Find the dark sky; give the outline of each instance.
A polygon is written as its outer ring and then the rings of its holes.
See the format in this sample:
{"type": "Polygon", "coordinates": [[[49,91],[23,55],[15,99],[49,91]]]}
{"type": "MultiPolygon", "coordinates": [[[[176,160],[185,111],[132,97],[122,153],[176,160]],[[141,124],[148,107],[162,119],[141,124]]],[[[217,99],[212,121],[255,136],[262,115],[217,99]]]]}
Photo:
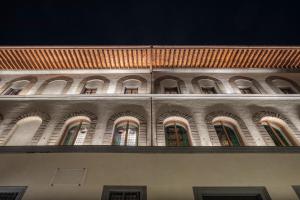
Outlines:
{"type": "Polygon", "coordinates": [[[5,4],[1,0],[0,21],[0,45],[129,45],[300,45],[300,3],[296,4],[288,0],[282,1],[254,1],[246,1],[242,0],[236,1],[223,0],[189,1],[185,0],[179,1],[151,1],[146,2],[124,0],[119,2],[113,1],[94,1],[90,0],[80,1],[53,1],[47,0],[31,1],[27,0],[17,1],[8,0],[5,4]]]}

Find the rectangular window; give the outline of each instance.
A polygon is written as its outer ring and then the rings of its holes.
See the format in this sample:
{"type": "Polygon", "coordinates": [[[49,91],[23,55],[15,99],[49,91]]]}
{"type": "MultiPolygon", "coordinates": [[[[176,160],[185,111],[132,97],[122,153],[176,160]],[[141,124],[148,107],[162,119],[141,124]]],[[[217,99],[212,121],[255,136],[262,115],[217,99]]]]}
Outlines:
{"type": "Polygon", "coordinates": [[[179,94],[179,91],[177,87],[173,87],[171,88],[164,88],[165,92],[165,94],[179,94]]]}
{"type": "Polygon", "coordinates": [[[4,186],[0,186],[0,199],[7,200],[21,200],[24,193],[26,189],[26,187],[13,187],[9,186],[5,187],[4,186]]]}
{"type": "Polygon", "coordinates": [[[271,200],[271,199],[265,187],[195,187],[193,188],[194,192],[195,200],[271,200]]]}
{"type": "Polygon", "coordinates": [[[18,95],[21,91],[21,89],[18,89],[10,88],[3,94],[6,95],[18,95]]]}
{"type": "Polygon", "coordinates": [[[217,92],[215,88],[216,87],[201,87],[202,92],[205,94],[217,94],[217,92]]]}
{"type": "Polygon", "coordinates": [[[292,88],[288,87],[279,87],[279,88],[283,94],[296,94],[294,90],[292,88]]]}
{"type": "Polygon", "coordinates": [[[125,94],[138,94],[138,88],[125,88],[124,93],[125,94]]]}
{"type": "Polygon", "coordinates": [[[298,197],[300,200],[300,186],[292,186],[298,197]]]}
{"type": "Polygon", "coordinates": [[[251,87],[247,87],[249,88],[239,88],[241,93],[244,94],[254,94],[254,93],[251,87]]]}
{"type": "Polygon", "coordinates": [[[146,200],[147,198],[146,190],[146,186],[104,186],[103,189],[102,196],[101,200],[146,200]]]}
{"type": "Polygon", "coordinates": [[[84,88],[81,94],[96,94],[97,90],[97,88],[84,88]]]}

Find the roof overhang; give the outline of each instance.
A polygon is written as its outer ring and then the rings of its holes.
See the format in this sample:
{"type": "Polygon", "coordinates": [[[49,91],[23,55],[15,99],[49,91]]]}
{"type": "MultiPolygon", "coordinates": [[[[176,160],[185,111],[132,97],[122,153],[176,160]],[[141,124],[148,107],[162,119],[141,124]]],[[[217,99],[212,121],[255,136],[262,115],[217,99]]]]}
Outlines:
{"type": "Polygon", "coordinates": [[[201,69],[220,68],[229,69],[236,68],[249,69],[253,68],[276,69],[300,69],[300,47],[294,47],[282,46],[278,47],[272,46],[2,46],[0,49],[0,70],[57,70],[80,69],[176,69],[181,69],[185,68],[194,69],[201,69]]]}

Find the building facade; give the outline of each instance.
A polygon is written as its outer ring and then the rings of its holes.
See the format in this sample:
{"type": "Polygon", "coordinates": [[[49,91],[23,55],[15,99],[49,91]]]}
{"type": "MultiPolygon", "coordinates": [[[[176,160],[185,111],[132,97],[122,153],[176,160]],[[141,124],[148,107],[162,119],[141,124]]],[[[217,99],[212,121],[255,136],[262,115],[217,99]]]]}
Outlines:
{"type": "Polygon", "coordinates": [[[38,47],[2,47],[0,51],[0,101],[0,156],[1,160],[0,199],[102,199],[121,200],[150,199],[242,199],[298,199],[297,193],[299,189],[300,146],[300,48],[282,47],[130,47],[38,47]]]}

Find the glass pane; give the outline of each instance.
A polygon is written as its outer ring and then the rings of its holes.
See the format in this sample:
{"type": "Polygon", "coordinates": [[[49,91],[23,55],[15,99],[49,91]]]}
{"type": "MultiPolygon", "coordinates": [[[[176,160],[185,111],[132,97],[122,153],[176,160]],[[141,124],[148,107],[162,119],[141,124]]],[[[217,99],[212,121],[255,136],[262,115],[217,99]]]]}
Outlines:
{"type": "Polygon", "coordinates": [[[215,125],[214,127],[215,129],[220,142],[221,146],[230,146],[230,144],[227,138],[226,134],[222,125],[215,125]]]}
{"type": "Polygon", "coordinates": [[[263,200],[261,196],[262,195],[256,195],[252,196],[246,195],[248,196],[203,196],[203,200],[263,200]]]}
{"type": "Polygon", "coordinates": [[[82,92],[82,94],[95,94],[97,90],[97,88],[84,88],[82,92]]]}
{"type": "Polygon", "coordinates": [[[125,88],[125,89],[124,93],[127,94],[138,94],[138,88],[125,88]]]}
{"type": "Polygon", "coordinates": [[[177,141],[175,129],[175,125],[168,125],[170,126],[166,126],[165,129],[166,145],[167,146],[177,146],[177,141]]]}
{"type": "Polygon", "coordinates": [[[127,126],[127,122],[123,122],[118,124],[117,123],[114,134],[114,138],[113,145],[125,145],[126,130],[127,126]]]}
{"type": "Polygon", "coordinates": [[[179,94],[179,91],[177,87],[172,87],[174,88],[165,88],[165,94],[179,94]]]}
{"type": "Polygon", "coordinates": [[[269,125],[264,125],[264,127],[272,139],[275,145],[278,146],[290,146],[292,145],[290,141],[285,137],[285,133],[280,128],[272,127],[274,126],[270,127],[269,125]]]}
{"type": "Polygon", "coordinates": [[[4,193],[0,193],[0,199],[3,200],[16,200],[16,199],[18,195],[18,193],[14,192],[2,192],[4,193]]]}
{"type": "Polygon", "coordinates": [[[296,94],[294,90],[292,88],[288,87],[280,87],[279,89],[283,92],[281,93],[288,94],[296,94]]]}
{"type": "Polygon", "coordinates": [[[232,146],[240,146],[240,142],[239,141],[236,133],[232,128],[225,126],[224,126],[226,131],[227,131],[228,136],[232,144],[232,146]]]}
{"type": "Polygon", "coordinates": [[[179,144],[176,146],[189,146],[189,141],[186,129],[183,127],[179,125],[176,125],[177,132],[178,136],[179,144]]]}
{"type": "Polygon", "coordinates": [[[123,192],[110,192],[109,196],[109,200],[124,200],[123,197],[124,193],[123,195],[123,192]]]}
{"type": "Polygon", "coordinates": [[[5,93],[5,95],[18,95],[21,91],[21,89],[17,89],[9,88],[5,93]]]}
{"type": "Polygon", "coordinates": [[[253,88],[248,87],[250,88],[240,88],[241,93],[244,94],[254,94],[253,90],[251,89],[253,88]]]}
{"type": "Polygon", "coordinates": [[[65,145],[73,145],[76,139],[78,132],[80,128],[80,123],[76,123],[76,124],[69,126],[66,131],[64,140],[62,144],[65,145]]]}
{"type": "Polygon", "coordinates": [[[127,142],[127,146],[136,146],[137,144],[138,127],[138,125],[134,123],[129,122],[128,129],[127,142]]]}
{"type": "Polygon", "coordinates": [[[124,200],[140,200],[140,193],[138,192],[126,192],[125,195],[124,200]]]}
{"type": "Polygon", "coordinates": [[[203,87],[201,88],[203,93],[206,94],[217,94],[217,92],[215,88],[213,87],[203,87]]]}

